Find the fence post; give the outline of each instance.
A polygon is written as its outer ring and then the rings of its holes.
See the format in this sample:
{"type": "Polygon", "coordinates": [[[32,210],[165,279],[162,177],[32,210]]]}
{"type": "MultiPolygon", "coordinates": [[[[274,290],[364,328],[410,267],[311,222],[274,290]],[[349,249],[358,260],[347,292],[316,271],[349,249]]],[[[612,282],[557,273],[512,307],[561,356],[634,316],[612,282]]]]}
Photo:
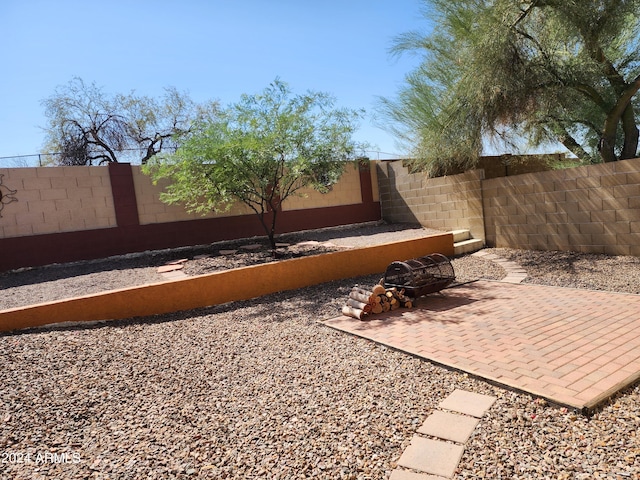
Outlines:
{"type": "Polygon", "coordinates": [[[111,162],[108,166],[117,225],[120,227],[129,226],[135,226],[139,225],[139,218],[131,164],[127,163],[117,163],[111,162]]]}
{"type": "Polygon", "coordinates": [[[368,204],[373,203],[373,191],[371,177],[370,166],[370,162],[358,162],[359,173],[359,177],[361,189],[361,200],[363,204],[368,204]]]}

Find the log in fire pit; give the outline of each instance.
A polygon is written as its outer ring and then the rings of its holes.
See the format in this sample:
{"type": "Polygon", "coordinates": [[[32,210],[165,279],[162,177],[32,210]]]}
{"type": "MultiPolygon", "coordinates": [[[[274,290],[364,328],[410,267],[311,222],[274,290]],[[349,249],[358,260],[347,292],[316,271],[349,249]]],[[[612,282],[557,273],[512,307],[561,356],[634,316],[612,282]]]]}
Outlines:
{"type": "Polygon", "coordinates": [[[453,266],[447,257],[438,253],[405,261],[397,261],[393,262],[387,267],[384,278],[384,287],[388,289],[391,288],[404,289],[405,295],[415,298],[424,295],[437,292],[445,288],[455,281],[455,275],[453,266]]]}

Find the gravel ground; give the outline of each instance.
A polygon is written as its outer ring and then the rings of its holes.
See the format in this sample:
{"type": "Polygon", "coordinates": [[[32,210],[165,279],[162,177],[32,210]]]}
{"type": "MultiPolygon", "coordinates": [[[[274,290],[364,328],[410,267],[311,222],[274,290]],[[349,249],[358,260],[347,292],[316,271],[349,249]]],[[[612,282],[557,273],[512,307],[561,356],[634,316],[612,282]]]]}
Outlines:
{"type": "MultiPolygon", "coordinates": [[[[387,479],[417,428],[447,395],[457,388],[494,395],[499,398],[470,438],[455,478],[550,479],[640,479],[640,385],[620,393],[589,418],[486,383],[372,343],[331,330],[316,321],[336,315],[354,284],[372,286],[381,275],[355,278],[184,313],[71,328],[43,329],[0,336],[0,479],[73,479],[258,478],[387,479]]],[[[611,284],[612,271],[631,280],[638,277],[638,259],[597,256],[588,258],[537,252],[499,250],[493,252],[520,260],[533,281],[543,283],[555,278],[560,284],[617,290],[619,283],[611,284]]],[[[458,279],[501,278],[505,272],[489,262],[468,256],[453,260],[458,279]]],[[[69,290],[56,267],[58,281],[46,282],[41,268],[3,276],[6,291],[31,292],[17,277],[40,274],[40,288],[69,290]]],[[[104,268],[78,276],[76,287],[82,292],[82,278],[104,285],[101,275],[123,277],[124,271],[104,268]]],[[[367,237],[344,232],[336,238],[315,238],[356,246],[367,237]]]]}
{"type": "Polygon", "coordinates": [[[547,285],[640,294],[640,258],[628,256],[611,256],[599,254],[587,254],[571,252],[549,252],[507,249],[489,249],[490,252],[521,265],[528,272],[528,278],[523,282],[547,285]]]}

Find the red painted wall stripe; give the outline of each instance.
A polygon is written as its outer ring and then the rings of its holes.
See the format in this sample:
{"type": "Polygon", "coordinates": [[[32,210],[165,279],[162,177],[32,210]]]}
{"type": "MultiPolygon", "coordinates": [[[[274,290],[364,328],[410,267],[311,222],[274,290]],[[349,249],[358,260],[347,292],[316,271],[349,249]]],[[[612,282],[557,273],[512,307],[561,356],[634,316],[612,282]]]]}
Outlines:
{"type": "Polygon", "coordinates": [[[373,191],[371,179],[370,166],[369,164],[360,164],[359,173],[360,177],[361,193],[362,203],[367,204],[373,202],[373,191]]]}
{"type": "MultiPolygon", "coordinates": [[[[8,238],[0,240],[0,272],[17,268],[100,258],[116,255],[142,251],[212,243],[218,241],[231,240],[266,235],[256,216],[252,215],[239,216],[144,225],[131,225],[112,228],[8,238]]],[[[361,204],[279,212],[278,233],[282,233],[381,220],[381,210],[379,202],[372,202],[368,204],[361,204]]]]}
{"type": "Polygon", "coordinates": [[[139,225],[139,218],[131,165],[126,163],[110,163],[108,169],[110,177],[112,194],[113,199],[117,225],[121,227],[135,225],[139,225]]]}
{"type": "MultiPolygon", "coordinates": [[[[114,255],[185,246],[201,245],[222,241],[266,235],[256,215],[247,215],[154,224],[140,225],[131,164],[113,164],[108,165],[116,217],[117,227],[109,228],[0,239],[0,271],[58,263],[102,258],[114,255]]],[[[360,179],[363,203],[359,204],[299,210],[284,211],[278,212],[277,234],[381,220],[381,203],[373,201],[369,165],[362,165],[360,171],[360,179]]]]}

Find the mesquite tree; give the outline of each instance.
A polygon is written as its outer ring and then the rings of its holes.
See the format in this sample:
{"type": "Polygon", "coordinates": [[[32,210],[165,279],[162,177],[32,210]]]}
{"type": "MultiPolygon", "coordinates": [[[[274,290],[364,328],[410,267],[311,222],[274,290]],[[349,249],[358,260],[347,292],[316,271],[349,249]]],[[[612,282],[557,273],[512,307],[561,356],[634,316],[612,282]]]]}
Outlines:
{"type": "Polygon", "coordinates": [[[160,152],[176,148],[179,139],[187,133],[193,120],[204,110],[196,106],[187,95],[179,92],[174,88],[166,88],[164,97],[157,99],[132,93],[110,96],[94,84],[86,84],[81,78],[75,78],[66,85],[57,88],[55,94],[42,101],[48,121],[46,132],[46,149],[55,154],[56,163],[64,165],[88,165],[122,161],[131,161],[135,163],[144,163],[160,152]]]}
{"type": "Polygon", "coordinates": [[[240,101],[220,111],[217,116],[198,123],[185,141],[174,154],[158,156],[146,164],[144,171],[152,176],[154,181],[165,178],[171,181],[161,196],[162,201],[172,204],[184,204],[189,212],[207,213],[211,211],[223,211],[236,202],[244,203],[257,215],[274,251],[277,218],[284,201],[307,186],[322,192],[328,191],[331,185],[338,181],[348,160],[353,159],[361,147],[352,138],[362,113],[354,110],[334,108],[335,100],[325,93],[311,92],[294,96],[286,83],[277,79],[260,94],[242,96],[240,101]]]}

